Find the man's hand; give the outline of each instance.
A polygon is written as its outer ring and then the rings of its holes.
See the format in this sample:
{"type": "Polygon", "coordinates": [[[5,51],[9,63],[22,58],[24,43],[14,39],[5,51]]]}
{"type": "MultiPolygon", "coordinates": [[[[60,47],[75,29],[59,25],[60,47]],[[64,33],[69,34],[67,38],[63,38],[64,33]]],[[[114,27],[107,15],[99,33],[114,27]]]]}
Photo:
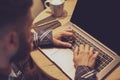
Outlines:
{"type": "Polygon", "coordinates": [[[93,67],[95,63],[95,61],[99,53],[97,52],[98,51],[94,52],[94,48],[89,46],[90,45],[85,44],[87,45],[80,45],[80,47],[76,47],[74,51],[74,58],[73,59],[75,67],[83,65],[86,66],[93,67]]]}
{"type": "Polygon", "coordinates": [[[65,42],[61,40],[63,36],[64,37],[70,37],[74,38],[74,35],[73,30],[67,27],[62,26],[64,27],[59,27],[55,29],[54,28],[52,32],[53,38],[53,42],[55,46],[69,47],[73,47],[71,46],[73,45],[68,42],[65,42]]]}

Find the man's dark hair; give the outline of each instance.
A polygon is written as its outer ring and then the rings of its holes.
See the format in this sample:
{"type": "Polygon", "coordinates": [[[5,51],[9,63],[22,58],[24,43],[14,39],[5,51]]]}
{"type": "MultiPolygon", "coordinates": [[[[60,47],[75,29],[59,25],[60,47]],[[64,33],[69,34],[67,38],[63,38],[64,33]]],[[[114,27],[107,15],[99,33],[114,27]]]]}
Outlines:
{"type": "Polygon", "coordinates": [[[16,22],[18,19],[19,21],[19,18],[26,16],[28,13],[28,11],[32,5],[32,0],[0,0],[0,27],[1,29],[4,25],[16,22]]]}

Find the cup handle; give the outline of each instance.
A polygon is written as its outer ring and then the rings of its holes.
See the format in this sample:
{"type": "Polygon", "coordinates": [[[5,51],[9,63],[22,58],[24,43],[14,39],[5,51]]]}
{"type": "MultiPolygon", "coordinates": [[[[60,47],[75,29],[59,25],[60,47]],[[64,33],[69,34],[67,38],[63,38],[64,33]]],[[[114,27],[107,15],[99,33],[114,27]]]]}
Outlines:
{"type": "Polygon", "coordinates": [[[45,7],[48,8],[50,6],[47,4],[50,4],[50,2],[51,1],[47,0],[44,2],[45,7]]]}

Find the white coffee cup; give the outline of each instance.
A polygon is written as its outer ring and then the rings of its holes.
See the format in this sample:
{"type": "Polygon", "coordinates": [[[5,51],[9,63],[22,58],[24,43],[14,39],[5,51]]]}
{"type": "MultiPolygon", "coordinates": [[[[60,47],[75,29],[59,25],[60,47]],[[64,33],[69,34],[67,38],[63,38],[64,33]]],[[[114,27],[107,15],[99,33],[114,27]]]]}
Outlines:
{"type": "Polygon", "coordinates": [[[63,14],[64,6],[64,2],[66,1],[62,0],[46,0],[44,4],[46,8],[50,8],[53,16],[57,17],[61,17],[63,14]],[[48,4],[49,4],[49,5],[48,6],[48,4]]]}

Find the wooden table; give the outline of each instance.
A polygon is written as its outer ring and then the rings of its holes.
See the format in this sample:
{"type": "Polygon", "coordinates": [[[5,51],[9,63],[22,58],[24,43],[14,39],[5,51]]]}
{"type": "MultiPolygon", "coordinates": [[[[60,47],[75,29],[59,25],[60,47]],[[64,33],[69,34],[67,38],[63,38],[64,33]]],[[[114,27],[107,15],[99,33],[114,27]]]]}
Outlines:
{"type": "MultiPolygon", "coordinates": [[[[69,80],[67,76],[63,74],[63,72],[58,69],[49,59],[38,50],[33,51],[31,52],[31,56],[34,61],[38,66],[39,67],[41,67],[39,68],[49,76],[56,79],[61,80],[69,80]]],[[[64,16],[57,18],[62,24],[62,25],[69,21],[71,17],[73,11],[76,3],[76,0],[67,0],[66,2],[65,0],[64,11],[64,16]]],[[[120,75],[119,77],[120,73],[120,67],[117,67],[111,74],[107,76],[106,80],[120,80],[120,75]]],[[[45,9],[43,12],[38,15],[34,21],[34,23],[47,17],[51,15],[50,9],[45,9]]]]}

